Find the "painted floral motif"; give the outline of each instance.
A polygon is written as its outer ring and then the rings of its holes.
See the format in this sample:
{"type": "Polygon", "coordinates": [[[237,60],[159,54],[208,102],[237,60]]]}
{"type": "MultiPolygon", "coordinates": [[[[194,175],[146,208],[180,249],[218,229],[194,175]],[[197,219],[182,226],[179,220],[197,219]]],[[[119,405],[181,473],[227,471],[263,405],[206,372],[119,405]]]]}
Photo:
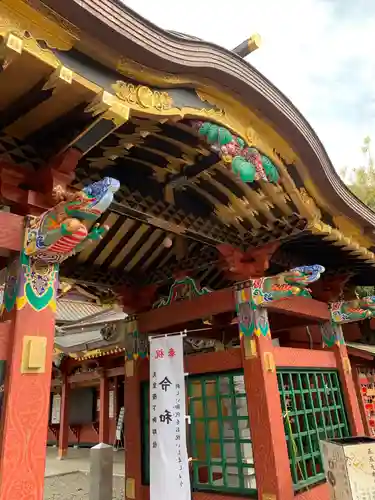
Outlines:
{"type": "Polygon", "coordinates": [[[259,180],[277,183],[279,179],[279,173],[276,167],[270,159],[266,156],[261,154],[256,148],[248,146],[242,138],[233,134],[225,128],[213,123],[200,121],[195,120],[191,122],[193,128],[197,130],[200,135],[205,138],[210,145],[212,150],[218,153],[225,164],[231,167],[233,173],[246,183],[251,183],[259,180]]]}
{"type": "Polygon", "coordinates": [[[251,337],[254,335],[259,337],[261,336],[265,337],[271,334],[267,314],[267,310],[262,308],[254,308],[251,303],[251,292],[250,288],[243,288],[236,291],[236,301],[238,320],[240,337],[251,337]]]}
{"type": "Polygon", "coordinates": [[[341,325],[336,324],[329,322],[327,322],[323,324],[322,323],[321,328],[322,338],[323,342],[327,347],[331,347],[335,345],[342,345],[345,343],[341,325]]]}
{"type": "Polygon", "coordinates": [[[17,309],[22,309],[28,303],[35,311],[40,311],[49,306],[54,312],[56,309],[56,295],[58,283],[58,264],[48,263],[40,263],[32,257],[28,257],[23,253],[21,256],[21,262],[22,270],[20,284],[20,291],[17,300],[17,309]]]}

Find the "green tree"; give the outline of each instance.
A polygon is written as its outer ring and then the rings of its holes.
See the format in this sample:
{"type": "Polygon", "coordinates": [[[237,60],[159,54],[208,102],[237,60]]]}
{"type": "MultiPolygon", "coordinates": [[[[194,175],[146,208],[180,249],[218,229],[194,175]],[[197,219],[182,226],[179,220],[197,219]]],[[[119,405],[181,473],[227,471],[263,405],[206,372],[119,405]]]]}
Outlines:
{"type": "MultiPolygon", "coordinates": [[[[375,170],[371,147],[371,138],[368,136],[364,138],[361,149],[364,157],[364,162],[362,166],[355,168],[350,171],[346,168],[342,171],[342,177],[351,191],[363,202],[375,211],[375,170]]],[[[360,297],[375,295],[375,286],[361,286],[356,288],[356,294],[360,297]]]]}
{"type": "Polygon", "coordinates": [[[347,185],[356,196],[367,205],[375,211],[375,168],[371,148],[371,141],[370,137],[366,137],[363,142],[362,151],[364,157],[364,161],[363,165],[355,168],[350,171],[346,168],[342,171],[342,175],[347,185]]]}

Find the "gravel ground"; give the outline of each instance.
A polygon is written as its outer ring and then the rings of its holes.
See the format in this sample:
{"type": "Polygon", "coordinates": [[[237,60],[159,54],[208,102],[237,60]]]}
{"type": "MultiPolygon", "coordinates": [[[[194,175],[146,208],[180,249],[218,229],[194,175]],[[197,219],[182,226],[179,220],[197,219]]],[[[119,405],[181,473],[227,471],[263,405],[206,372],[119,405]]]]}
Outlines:
{"type": "MultiPolygon", "coordinates": [[[[89,496],[89,478],[87,474],[77,472],[58,476],[50,477],[45,479],[45,485],[44,500],[88,500],[89,496]]],[[[113,495],[112,500],[125,500],[125,495],[124,491],[125,487],[125,481],[124,477],[113,477],[113,495]]]]}

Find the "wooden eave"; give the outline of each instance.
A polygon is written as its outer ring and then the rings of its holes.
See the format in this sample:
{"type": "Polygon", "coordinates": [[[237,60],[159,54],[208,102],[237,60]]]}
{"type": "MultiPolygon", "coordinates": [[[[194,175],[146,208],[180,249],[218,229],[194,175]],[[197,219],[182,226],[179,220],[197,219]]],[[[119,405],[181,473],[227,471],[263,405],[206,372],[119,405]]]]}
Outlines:
{"type": "Polygon", "coordinates": [[[10,20],[3,28],[3,70],[0,74],[0,187],[3,198],[16,205],[29,200],[24,193],[37,188],[37,174],[57,156],[65,151],[78,151],[80,156],[72,185],[78,188],[105,175],[117,176],[123,185],[115,202],[102,219],[110,228],[107,236],[64,265],[61,274],[91,284],[164,284],[177,269],[196,269],[200,278],[212,287],[221,288],[230,284],[218,265],[217,245],[225,243],[244,250],[277,240],[290,247],[296,242],[290,264],[296,265],[295,257],[307,258],[298,245],[308,237],[315,237],[317,248],[338,247],[344,266],[352,265],[354,272],[374,280],[375,214],[351,195],[338,178],[321,144],[308,124],[288,100],[250,65],[228,51],[208,43],[172,35],[149,23],[120,3],[113,1],[40,1],[4,0],[0,6],[0,14],[10,20]],[[273,161],[281,175],[279,185],[261,182],[248,185],[239,181],[192,129],[188,121],[193,117],[215,122],[231,130],[273,161]],[[171,96],[173,107],[166,109],[144,104],[119,92],[119,84],[138,90],[138,81],[150,85],[141,87],[150,95],[160,94],[161,87],[171,96]],[[181,180],[182,166],[201,167],[186,183],[172,190],[166,190],[166,179],[181,180]],[[175,248],[162,245],[166,237],[174,241],[185,239],[183,255],[177,258],[175,248]]]}
{"type": "Polygon", "coordinates": [[[363,231],[375,228],[375,214],[350,192],[343,183],[332,165],[322,144],[309,124],[289,100],[269,81],[248,63],[224,48],[203,41],[180,37],[165,31],[140,16],[117,0],[45,0],[32,2],[46,12],[45,7],[69,21],[77,30],[81,30],[79,43],[80,49],[93,55],[95,50],[92,44],[94,39],[101,49],[100,59],[114,69],[118,69],[140,81],[163,86],[191,84],[197,86],[209,86],[241,97],[241,104],[257,111],[254,122],[259,124],[260,132],[274,139],[274,146],[284,158],[294,158],[303,173],[302,177],[317,187],[309,185],[309,189],[316,190],[312,195],[317,195],[324,206],[333,205],[336,215],[344,214],[348,218],[354,220],[363,231]],[[273,131],[262,122],[265,117],[273,131]]]}

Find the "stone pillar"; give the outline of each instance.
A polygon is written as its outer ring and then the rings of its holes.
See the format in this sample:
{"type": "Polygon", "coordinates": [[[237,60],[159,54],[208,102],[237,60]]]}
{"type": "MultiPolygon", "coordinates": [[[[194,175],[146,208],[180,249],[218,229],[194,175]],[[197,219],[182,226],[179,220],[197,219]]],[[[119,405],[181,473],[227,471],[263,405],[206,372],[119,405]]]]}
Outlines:
{"type": "Polygon", "coordinates": [[[107,500],[112,499],[113,485],[113,447],[105,443],[101,443],[90,449],[90,479],[89,500],[107,500]]]}
{"type": "Polygon", "coordinates": [[[99,442],[109,444],[109,382],[106,376],[105,372],[103,372],[100,377],[100,401],[99,424],[99,442]]]}
{"type": "Polygon", "coordinates": [[[252,453],[254,458],[256,483],[259,499],[290,500],[294,498],[293,486],[288,453],[274,357],[274,349],[269,326],[267,310],[261,307],[254,309],[250,301],[250,289],[237,291],[237,303],[245,386],[252,442],[252,453]]]}
{"type": "Polygon", "coordinates": [[[68,451],[69,431],[69,422],[68,418],[69,414],[69,387],[67,374],[64,374],[62,383],[61,400],[60,421],[59,440],[58,447],[59,445],[58,454],[58,458],[62,459],[66,456],[68,451]]]}
{"type": "Polygon", "coordinates": [[[142,471],[141,466],[142,460],[141,437],[141,405],[140,382],[139,370],[140,366],[140,359],[135,360],[129,360],[125,362],[125,382],[124,387],[125,393],[124,406],[125,410],[124,421],[125,461],[125,473],[126,481],[125,498],[128,500],[133,500],[141,498],[141,489],[142,471]]]}
{"type": "Polygon", "coordinates": [[[353,378],[351,365],[348,354],[341,325],[337,324],[325,323],[322,327],[323,340],[326,345],[334,350],[342,388],[344,399],[351,435],[356,436],[364,435],[365,432],[354,382],[353,378]]]}
{"type": "Polygon", "coordinates": [[[43,500],[44,478],[50,396],[52,357],[54,338],[56,302],[56,290],[58,279],[58,265],[35,266],[22,252],[20,258],[15,259],[8,267],[7,280],[3,305],[3,320],[8,318],[10,337],[7,356],[7,369],[3,413],[1,425],[0,468],[0,500],[18,500],[26,497],[30,500],[43,500]]]}

